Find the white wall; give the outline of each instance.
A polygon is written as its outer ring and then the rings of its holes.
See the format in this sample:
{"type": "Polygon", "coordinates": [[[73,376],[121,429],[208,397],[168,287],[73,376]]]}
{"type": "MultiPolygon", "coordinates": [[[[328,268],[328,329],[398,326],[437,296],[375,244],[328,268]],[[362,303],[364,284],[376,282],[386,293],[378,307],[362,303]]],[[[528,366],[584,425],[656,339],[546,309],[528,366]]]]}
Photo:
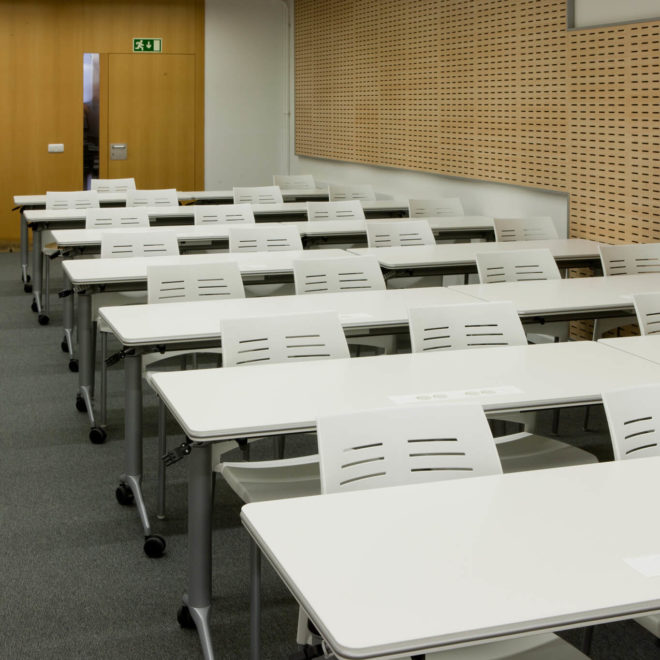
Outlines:
{"type": "Polygon", "coordinates": [[[660,0],[572,0],[574,7],[574,17],[573,26],[578,28],[599,25],[656,19],[660,16],[660,0]]]}
{"type": "Polygon", "coordinates": [[[272,183],[272,174],[285,173],[288,167],[288,65],[287,6],[280,0],[206,0],[205,39],[205,189],[226,189],[238,185],[267,185],[272,183]]]}

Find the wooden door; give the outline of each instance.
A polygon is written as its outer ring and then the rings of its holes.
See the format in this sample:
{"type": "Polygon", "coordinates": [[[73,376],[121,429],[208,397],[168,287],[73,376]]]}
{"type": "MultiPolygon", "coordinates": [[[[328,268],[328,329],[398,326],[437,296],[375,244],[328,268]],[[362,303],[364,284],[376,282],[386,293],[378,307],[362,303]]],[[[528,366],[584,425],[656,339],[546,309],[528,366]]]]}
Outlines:
{"type": "Polygon", "coordinates": [[[102,60],[101,109],[106,108],[106,117],[101,116],[101,125],[107,125],[107,131],[101,130],[101,177],[115,178],[134,177],[139,189],[175,187],[179,190],[195,190],[195,56],[187,54],[110,54],[102,60]],[[110,160],[110,146],[114,143],[127,144],[127,160],[110,160]],[[103,60],[107,61],[105,81],[103,85],[103,60]]]}

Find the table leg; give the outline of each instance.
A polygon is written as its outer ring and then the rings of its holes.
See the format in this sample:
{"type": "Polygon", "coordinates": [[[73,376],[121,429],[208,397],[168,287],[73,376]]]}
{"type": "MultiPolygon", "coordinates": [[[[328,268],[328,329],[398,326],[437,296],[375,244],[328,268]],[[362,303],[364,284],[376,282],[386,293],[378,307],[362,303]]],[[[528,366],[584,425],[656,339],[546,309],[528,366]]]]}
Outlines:
{"type": "Polygon", "coordinates": [[[251,570],[250,595],[250,660],[259,660],[260,656],[260,635],[261,613],[261,552],[254,540],[250,536],[250,564],[251,570]]]}
{"type": "Polygon", "coordinates": [[[42,298],[41,294],[42,282],[42,231],[37,227],[33,227],[32,262],[33,286],[33,299],[32,310],[37,313],[41,314],[42,310],[42,298]]]}
{"type": "Polygon", "coordinates": [[[135,501],[145,538],[144,545],[144,551],[150,557],[154,558],[161,557],[165,549],[165,540],[161,537],[152,533],[147,511],[141,488],[143,461],[142,420],[142,367],[141,354],[133,351],[127,353],[124,362],[125,385],[124,390],[125,414],[125,472],[120,477],[120,483],[116,493],[118,501],[123,504],[135,501]],[[127,488],[132,496],[128,496],[127,488]]]}
{"type": "Polygon", "coordinates": [[[184,596],[184,603],[197,629],[205,660],[212,660],[213,654],[209,624],[209,616],[211,603],[212,549],[212,532],[211,528],[212,498],[211,444],[206,443],[193,447],[188,459],[188,554],[189,558],[188,573],[188,592],[184,596]]]}
{"type": "Polygon", "coordinates": [[[21,275],[24,286],[24,290],[27,294],[32,291],[32,287],[30,283],[30,276],[28,272],[28,264],[29,254],[28,247],[29,241],[28,226],[24,214],[24,210],[21,208],[20,215],[20,247],[21,269],[21,275]]]}
{"type": "Polygon", "coordinates": [[[78,339],[80,359],[79,372],[79,390],[76,401],[76,408],[81,412],[87,412],[91,426],[90,435],[90,440],[95,443],[103,442],[106,434],[96,426],[93,408],[93,397],[95,373],[95,346],[94,330],[91,320],[92,297],[88,291],[80,291],[78,295],[77,323],[78,327],[78,339]]]}
{"type": "Polygon", "coordinates": [[[61,344],[62,351],[69,353],[69,369],[74,372],[78,370],[78,361],[74,358],[73,339],[74,317],[75,312],[74,303],[74,297],[71,282],[65,272],[64,275],[64,292],[68,292],[63,298],[63,323],[64,337],[61,344]]]}

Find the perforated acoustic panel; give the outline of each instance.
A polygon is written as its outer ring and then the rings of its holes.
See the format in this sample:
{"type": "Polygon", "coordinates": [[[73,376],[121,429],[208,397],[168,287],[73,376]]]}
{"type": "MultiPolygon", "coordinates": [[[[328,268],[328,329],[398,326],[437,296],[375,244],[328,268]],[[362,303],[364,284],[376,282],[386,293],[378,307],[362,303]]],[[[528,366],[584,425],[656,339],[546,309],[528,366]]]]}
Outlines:
{"type": "Polygon", "coordinates": [[[571,194],[571,235],[611,242],[660,240],[660,23],[652,22],[567,32],[564,0],[296,0],[296,152],[302,155],[405,168],[562,191],[571,194]]]}

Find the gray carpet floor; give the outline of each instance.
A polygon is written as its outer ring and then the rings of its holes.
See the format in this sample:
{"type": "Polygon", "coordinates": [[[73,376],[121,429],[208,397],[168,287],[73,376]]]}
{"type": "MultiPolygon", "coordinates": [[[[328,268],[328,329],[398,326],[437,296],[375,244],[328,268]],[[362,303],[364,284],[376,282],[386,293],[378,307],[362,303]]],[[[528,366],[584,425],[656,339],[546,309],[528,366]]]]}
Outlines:
{"type": "MultiPolygon", "coordinates": [[[[50,326],[40,327],[21,284],[18,253],[1,253],[0,258],[0,534],[0,658],[201,658],[196,631],[181,630],[175,620],[186,578],[186,481],[185,460],[170,468],[168,475],[168,518],[161,522],[152,517],[153,530],[167,539],[167,551],[161,559],[149,559],[143,554],[141,530],[134,507],[119,506],[114,495],[123,459],[122,364],[111,369],[107,443],[99,446],[89,443],[87,417],[74,409],[78,377],[67,369],[67,357],[61,351],[61,309],[54,295],[50,326]]],[[[248,658],[248,541],[239,521],[240,501],[219,478],[214,511],[213,598],[211,625],[216,658],[234,660],[248,658]]],[[[263,582],[263,659],[285,659],[295,651],[296,604],[269,567],[265,566],[263,582]]],[[[643,660],[660,657],[654,638],[633,621],[598,626],[595,633],[592,656],[595,660],[643,660]]],[[[595,407],[591,432],[581,431],[582,410],[562,411],[560,437],[593,451],[604,461],[612,457],[603,411],[595,407]]],[[[156,399],[146,393],[144,493],[152,512],[155,506],[156,436],[156,399]]],[[[307,538],[302,529],[299,542],[313,547],[323,539],[307,538]]],[[[568,630],[563,636],[579,645],[582,633],[568,630]]],[[[294,439],[287,451],[303,451],[304,441],[294,439]]],[[[550,414],[541,413],[541,423],[549,433],[550,414]]],[[[176,425],[169,423],[170,444],[176,441],[176,425]]],[[[60,285],[56,266],[52,291],[60,285]]]]}

